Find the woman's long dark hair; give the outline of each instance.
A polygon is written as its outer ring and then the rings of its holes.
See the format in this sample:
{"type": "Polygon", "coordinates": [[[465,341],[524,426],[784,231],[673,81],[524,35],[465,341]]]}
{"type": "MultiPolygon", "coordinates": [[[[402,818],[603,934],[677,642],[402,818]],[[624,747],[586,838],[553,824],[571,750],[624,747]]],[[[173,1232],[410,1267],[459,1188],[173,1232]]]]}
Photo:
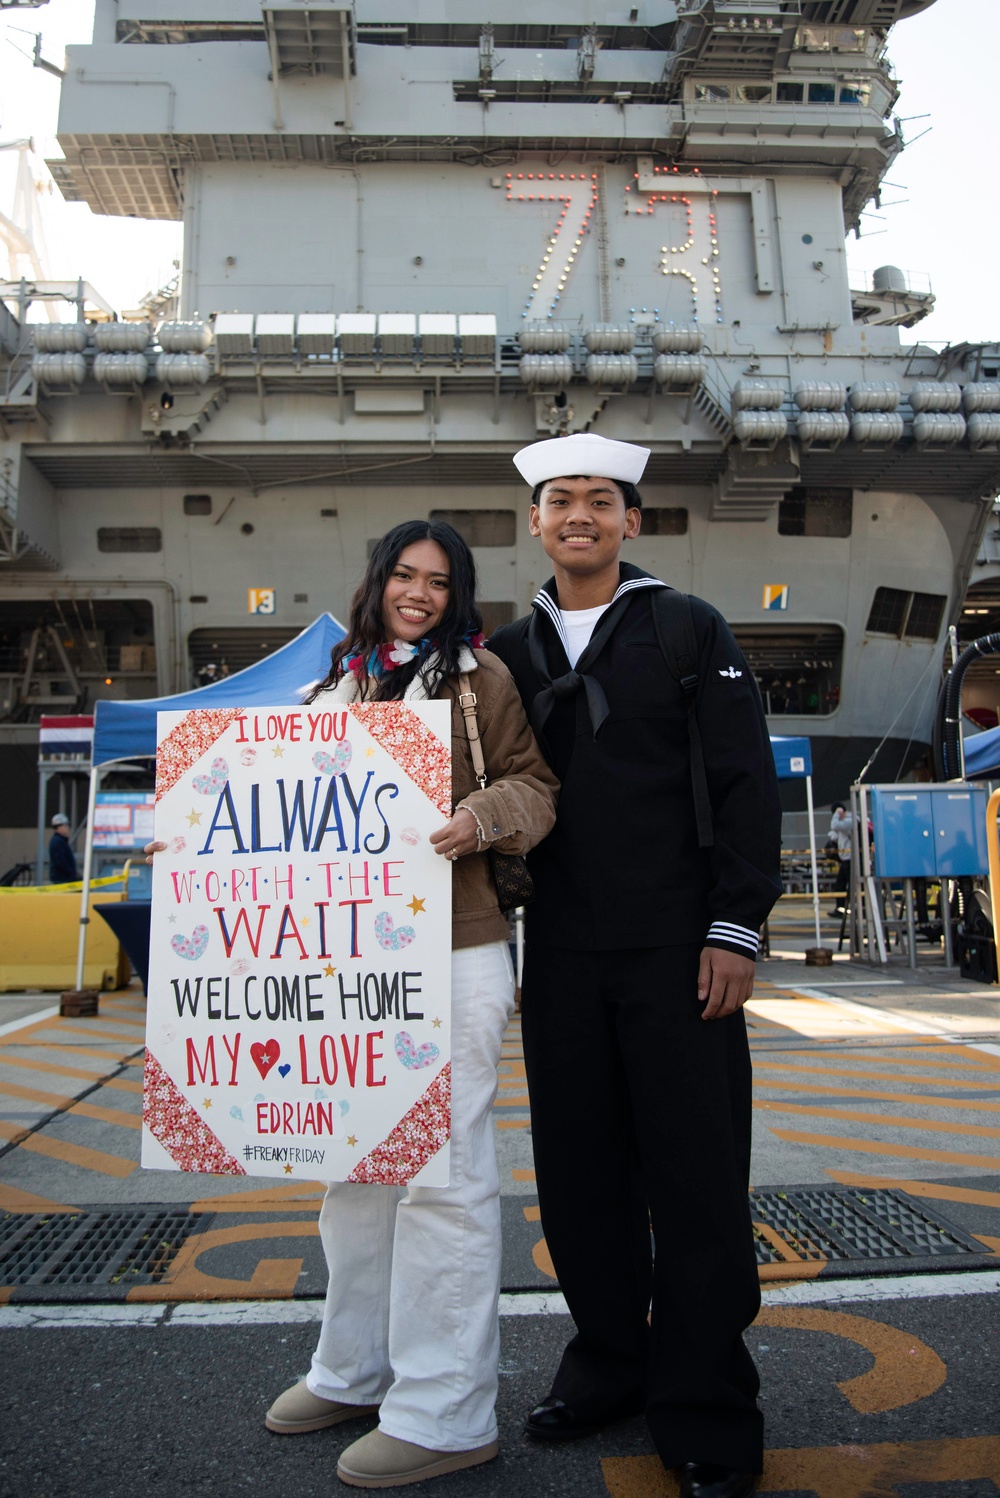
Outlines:
{"type": "MultiPolygon", "coordinates": [[[[435,635],[439,659],[437,665],[447,676],[459,671],[459,650],[466,635],[482,630],[482,617],[476,603],[476,571],[473,556],[465,541],[452,526],[440,521],[410,520],[394,527],[375,545],[363,579],[352,600],[347,635],[331,652],[331,668],[326,678],[314,689],[307,701],[338,682],[344,674],[346,661],[358,655],[367,663],[373,650],[384,641],[383,600],[386,585],[404,549],[425,539],[435,542],[447,555],[450,568],[449,601],[435,635]]],[[[363,669],[358,677],[363,694],[372,680],[376,682],[370,697],[376,700],[400,700],[423,663],[417,658],[375,680],[363,669]]]]}

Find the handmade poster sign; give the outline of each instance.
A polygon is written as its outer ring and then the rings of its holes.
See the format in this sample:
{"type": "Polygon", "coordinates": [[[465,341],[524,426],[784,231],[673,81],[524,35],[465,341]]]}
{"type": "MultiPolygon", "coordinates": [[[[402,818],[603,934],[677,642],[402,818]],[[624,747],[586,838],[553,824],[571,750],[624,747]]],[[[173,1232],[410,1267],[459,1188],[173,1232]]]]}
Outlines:
{"type": "Polygon", "coordinates": [[[142,1165],[159,1169],[379,1183],[449,1184],[451,867],[427,842],[451,815],[450,706],[440,702],[417,703],[159,713],[155,834],[168,848],[154,858],[142,1165]]]}

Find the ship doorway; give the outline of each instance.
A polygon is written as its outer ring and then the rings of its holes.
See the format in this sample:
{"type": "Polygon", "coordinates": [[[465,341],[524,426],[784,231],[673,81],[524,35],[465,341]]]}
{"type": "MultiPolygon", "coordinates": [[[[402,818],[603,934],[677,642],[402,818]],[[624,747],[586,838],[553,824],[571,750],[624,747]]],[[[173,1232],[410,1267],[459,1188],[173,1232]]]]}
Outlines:
{"type": "Polygon", "coordinates": [[[768,717],[806,716],[829,716],[839,707],[845,634],[840,627],[828,625],[773,625],[768,627],[733,626],[733,633],[755,675],[768,717]]]}
{"type": "Polygon", "coordinates": [[[302,632],[300,627],[232,627],[213,629],[200,629],[192,631],[188,638],[188,650],[190,674],[190,686],[197,687],[236,673],[266,657],[298,636],[302,632]]]}
{"type": "Polygon", "coordinates": [[[157,668],[153,604],[141,597],[113,600],[70,594],[30,599],[0,600],[0,721],[10,723],[36,723],[42,714],[91,713],[99,698],[142,698],[157,694],[157,668]]]}

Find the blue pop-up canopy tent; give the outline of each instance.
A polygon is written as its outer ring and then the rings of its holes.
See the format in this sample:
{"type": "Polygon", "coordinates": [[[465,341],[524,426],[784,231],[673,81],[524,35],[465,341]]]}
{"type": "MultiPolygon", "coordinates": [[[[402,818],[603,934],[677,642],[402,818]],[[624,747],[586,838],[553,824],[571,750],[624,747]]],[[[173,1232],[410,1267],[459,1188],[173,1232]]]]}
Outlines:
{"type": "Polygon", "coordinates": [[[986,778],[994,778],[1000,774],[1000,726],[972,735],[964,740],[964,760],[966,779],[986,778]]]}
{"type": "Polygon", "coordinates": [[[312,685],[324,677],[329,668],[331,650],[346,634],[344,627],[329,613],[323,614],[289,643],[246,669],[197,689],[158,698],[129,701],[103,700],[96,703],[94,739],[86,833],[76,987],[82,986],[93,848],[93,828],[97,790],[105,768],[119,762],[156,756],[156,713],[212,708],[298,705],[312,685]]]}
{"type": "Polygon", "coordinates": [[[151,699],[128,701],[103,700],[96,703],[93,754],[94,768],[123,760],[156,756],[156,715],[161,711],[253,706],[282,706],[299,704],[308,688],[327,674],[332,648],[344,637],[345,629],[331,614],[325,613],[287,644],[242,671],[187,692],[151,699]]]}

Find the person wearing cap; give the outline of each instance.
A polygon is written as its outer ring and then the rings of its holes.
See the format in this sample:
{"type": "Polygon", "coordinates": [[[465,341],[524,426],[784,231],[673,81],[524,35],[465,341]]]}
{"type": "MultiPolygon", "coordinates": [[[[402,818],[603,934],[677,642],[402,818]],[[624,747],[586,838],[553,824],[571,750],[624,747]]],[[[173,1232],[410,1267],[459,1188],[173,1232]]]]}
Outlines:
{"type": "Polygon", "coordinates": [[[640,480],[649,450],[587,434],[538,442],[516,454],[515,464],[532,489],[529,524],[554,567],[527,616],[494,632],[489,647],[508,665],[562,791],[554,830],[528,857],[537,895],[527,912],[522,1024],[541,1221],[556,1273],[576,1325],[548,1396],[527,1417],[529,1434],[555,1440],[580,1437],[642,1410],[665,1467],[678,1468],[683,1498],[739,1498],[753,1491],[764,1453],[757,1373],[741,1336],[760,1306],[749,1206],[750,1062],[742,1006],[751,994],[759,929],[779,892],[780,808],[767,728],[755,680],[721,615],[702,599],[670,597],[663,582],[620,560],[622,545],[641,531],[640,480]]]}
{"type": "Polygon", "coordinates": [[[62,813],[56,813],[50,822],[54,830],[49,843],[49,881],[53,884],[75,882],[78,877],[75,856],[69,840],[71,835],[68,818],[62,813]]]}

